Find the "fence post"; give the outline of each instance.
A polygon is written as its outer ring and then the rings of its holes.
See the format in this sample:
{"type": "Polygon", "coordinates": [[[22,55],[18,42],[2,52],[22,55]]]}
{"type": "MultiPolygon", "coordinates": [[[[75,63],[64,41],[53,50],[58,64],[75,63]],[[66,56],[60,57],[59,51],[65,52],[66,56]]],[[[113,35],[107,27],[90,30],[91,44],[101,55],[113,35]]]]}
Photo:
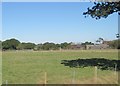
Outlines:
{"type": "Polygon", "coordinates": [[[117,72],[117,64],[115,64],[115,70],[114,68],[115,73],[114,71],[115,78],[117,82],[118,85],[118,81],[117,72]]]}
{"type": "Polygon", "coordinates": [[[75,70],[74,68],[73,75],[72,84],[75,84],[75,70]]]}
{"type": "Polygon", "coordinates": [[[115,73],[114,71],[115,77],[117,75],[117,71],[116,73],[117,69],[117,64],[115,64],[115,70],[114,68],[115,73]]]}
{"type": "Polygon", "coordinates": [[[6,86],[7,86],[8,82],[6,79],[6,86]]]}
{"type": "Polygon", "coordinates": [[[47,82],[47,72],[45,72],[45,83],[44,81],[45,85],[46,86],[47,82]]]}
{"type": "Polygon", "coordinates": [[[94,79],[96,85],[97,83],[97,66],[95,66],[95,78],[94,79]]]}

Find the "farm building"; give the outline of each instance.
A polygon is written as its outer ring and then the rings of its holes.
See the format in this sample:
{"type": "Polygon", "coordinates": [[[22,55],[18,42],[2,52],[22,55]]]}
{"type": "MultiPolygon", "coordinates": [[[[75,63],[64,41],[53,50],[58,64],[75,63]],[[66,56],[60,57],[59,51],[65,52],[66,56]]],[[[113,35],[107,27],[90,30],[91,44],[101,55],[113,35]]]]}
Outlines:
{"type": "Polygon", "coordinates": [[[110,48],[108,44],[110,42],[108,41],[103,42],[105,43],[99,44],[84,44],[86,45],[79,44],[71,43],[71,45],[69,45],[69,49],[76,50],[84,50],[97,49],[109,49],[110,48]]]}
{"type": "Polygon", "coordinates": [[[77,50],[81,49],[82,50],[86,49],[85,48],[85,45],[77,44],[71,44],[70,47],[70,49],[77,50]]]}
{"type": "Polygon", "coordinates": [[[86,48],[87,50],[92,49],[108,49],[109,47],[109,45],[105,44],[100,44],[98,45],[86,45],[86,48]]]}

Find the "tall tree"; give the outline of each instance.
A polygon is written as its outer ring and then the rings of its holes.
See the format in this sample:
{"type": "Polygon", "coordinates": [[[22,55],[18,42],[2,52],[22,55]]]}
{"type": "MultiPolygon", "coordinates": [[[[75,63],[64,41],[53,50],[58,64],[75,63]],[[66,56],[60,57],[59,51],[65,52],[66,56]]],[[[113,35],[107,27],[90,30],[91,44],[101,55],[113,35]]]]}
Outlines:
{"type": "Polygon", "coordinates": [[[114,13],[117,12],[120,14],[119,11],[120,13],[120,0],[115,1],[117,2],[94,2],[94,6],[91,8],[88,7],[87,12],[85,12],[82,14],[86,16],[85,17],[89,16],[89,15],[93,18],[98,19],[103,18],[107,18],[109,15],[114,13]]]}
{"type": "Polygon", "coordinates": [[[18,45],[19,45],[20,42],[16,39],[8,39],[10,40],[6,40],[2,42],[2,48],[6,50],[8,49],[12,49],[16,50],[18,45]]]}
{"type": "Polygon", "coordinates": [[[101,44],[104,42],[104,39],[100,37],[101,38],[97,38],[99,39],[95,41],[98,43],[101,44]]]}

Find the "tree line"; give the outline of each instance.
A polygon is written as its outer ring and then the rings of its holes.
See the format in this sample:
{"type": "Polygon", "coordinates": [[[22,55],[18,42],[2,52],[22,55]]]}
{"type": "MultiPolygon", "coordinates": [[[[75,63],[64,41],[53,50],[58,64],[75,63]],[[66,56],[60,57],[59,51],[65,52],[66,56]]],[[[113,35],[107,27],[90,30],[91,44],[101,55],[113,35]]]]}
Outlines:
{"type": "MultiPolygon", "coordinates": [[[[26,42],[20,42],[19,40],[15,39],[7,39],[9,40],[1,41],[0,42],[0,49],[5,50],[55,50],[66,49],[70,49],[71,45],[72,47],[72,42],[68,43],[66,42],[59,44],[52,43],[48,42],[42,44],[41,42],[41,44],[37,44],[29,42],[25,43],[26,42]]],[[[120,49],[120,40],[115,40],[111,41],[107,42],[107,44],[111,47],[109,48],[116,49],[120,49]]],[[[94,43],[90,42],[85,42],[83,43],[80,44],[84,46],[87,45],[94,45],[94,43]]]]}
{"type": "Polygon", "coordinates": [[[0,41],[1,46],[0,47],[2,50],[55,50],[64,49],[68,49],[68,46],[72,44],[71,43],[63,42],[65,43],[58,44],[47,42],[42,44],[41,42],[41,44],[37,44],[29,42],[25,43],[26,42],[20,42],[19,40],[15,39],[9,39],[4,41],[2,41],[4,42],[0,41]]]}

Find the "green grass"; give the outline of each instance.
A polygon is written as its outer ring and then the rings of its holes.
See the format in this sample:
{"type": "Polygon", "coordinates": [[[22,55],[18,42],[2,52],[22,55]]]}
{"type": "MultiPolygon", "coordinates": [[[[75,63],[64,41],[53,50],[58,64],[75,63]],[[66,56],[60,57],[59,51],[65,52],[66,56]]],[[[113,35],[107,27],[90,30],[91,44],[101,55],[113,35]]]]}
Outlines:
{"type": "Polygon", "coordinates": [[[2,52],[0,50],[0,86],[2,83],[2,52]]]}
{"type": "MultiPolygon", "coordinates": [[[[3,54],[2,59],[3,65],[2,63],[3,70],[2,68],[3,72],[2,83],[6,83],[6,79],[8,82],[8,84],[40,84],[44,83],[45,79],[45,72],[47,72],[47,83],[50,84],[69,84],[73,83],[73,76],[75,72],[74,80],[74,83],[81,84],[81,83],[85,84],[88,83],[88,84],[92,83],[96,83],[95,80],[95,69],[94,67],[78,68],[72,68],[65,66],[62,63],[61,65],[61,60],[67,60],[81,58],[101,58],[114,59],[118,59],[118,54],[117,50],[88,50],[76,51],[72,50],[74,51],[6,51],[1,54],[3,54]]],[[[117,83],[115,74],[114,76],[114,71],[104,70],[105,71],[98,70],[98,76],[97,83],[117,83]]]]}

